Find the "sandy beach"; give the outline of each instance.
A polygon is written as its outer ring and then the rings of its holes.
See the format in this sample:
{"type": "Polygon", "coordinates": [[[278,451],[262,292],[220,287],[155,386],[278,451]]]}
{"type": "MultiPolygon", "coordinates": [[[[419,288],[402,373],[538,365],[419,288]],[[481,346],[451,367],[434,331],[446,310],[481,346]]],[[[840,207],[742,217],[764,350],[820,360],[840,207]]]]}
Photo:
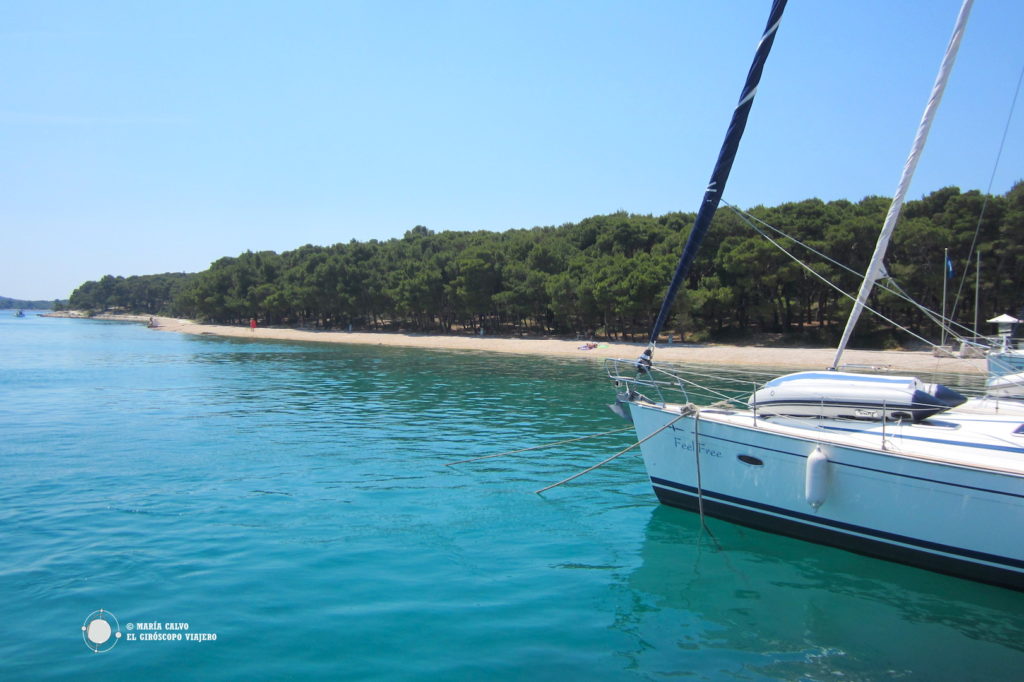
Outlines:
{"type": "MultiPolygon", "coordinates": [[[[524,339],[481,336],[461,336],[307,330],[286,328],[258,327],[252,331],[248,327],[202,324],[184,319],[155,317],[155,331],[251,339],[409,347],[434,349],[602,359],[607,358],[635,359],[646,345],[639,343],[597,342],[597,348],[584,350],[585,341],[528,338],[524,339]]],[[[657,348],[656,361],[670,363],[689,363],[756,368],[824,369],[832,362],[834,349],[753,346],[675,344],[657,348]]],[[[844,364],[875,368],[895,372],[985,374],[985,360],[978,358],[935,357],[931,352],[847,350],[843,358],[844,364]]],[[[148,323],[151,317],[136,315],[98,315],[93,318],[148,323]]],[[[80,312],[50,313],[50,316],[85,317],[80,312]]]]}

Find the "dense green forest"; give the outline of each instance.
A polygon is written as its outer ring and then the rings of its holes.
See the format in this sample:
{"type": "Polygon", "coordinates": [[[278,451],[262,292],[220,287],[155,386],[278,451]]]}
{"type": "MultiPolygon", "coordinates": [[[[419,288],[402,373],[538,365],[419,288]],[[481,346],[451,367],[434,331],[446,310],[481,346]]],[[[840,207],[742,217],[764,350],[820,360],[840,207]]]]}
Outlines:
{"type": "Polygon", "coordinates": [[[188,284],[196,280],[197,275],[182,273],[166,273],[162,274],[124,277],[107,275],[97,281],[89,281],[83,284],[72,293],[68,305],[71,309],[97,311],[116,309],[153,315],[160,314],[172,314],[176,309],[175,301],[181,295],[188,284]]]}
{"type": "Polygon", "coordinates": [[[0,296],[0,309],[20,309],[49,310],[58,309],[68,301],[53,300],[55,301],[37,300],[23,300],[0,296]]]}
{"type": "MultiPolygon", "coordinates": [[[[675,212],[658,217],[623,213],[596,216],[561,226],[493,232],[433,231],[418,225],[399,239],[301,247],[288,252],[249,252],[219,259],[204,272],[105,278],[83,284],[71,295],[70,307],[90,309],[118,308],[152,314],[162,313],[226,324],[244,323],[254,316],[266,325],[453,333],[482,330],[499,334],[550,334],[636,340],[648,331],[695,215],[675,212]]],[[[737,339],[763,333],[781,334],[798,341],[829,343],[838,337],[850,306],[849,300],[758,234],[738,212],[723,208],[718,214],[665,330],[692,341],[737,339]]],[[[974,260],[970,256],[976,233],[982,266],[980,318],[1019,309],[1024,281],[1024,181],[1000,197],[948,187],[905,205],[886,260],[889,274],[922,305],[939,311],[945,271],[943,253],[947,247],[957,276],[948,281],[951,301],[962,280],[966,282],[955,312],[959,321],[970,326],[974,316],[974,260]]],[[[750,216],[791,236],[779,243],[845,292],[855,292],[861,278],[794,244],[795,239],[856,272],[863,272],[891,200],[869,196],[859,202],[811,200],[749,210],[750,216]]],[[[876,292],[872,305],[886,316],[931,338],[937,335],[922,312],[896,296],[876,292]]],[[[882,345],[899,339],[888,324],[874,318],[859,325],[860,340],[882,345]]]]}

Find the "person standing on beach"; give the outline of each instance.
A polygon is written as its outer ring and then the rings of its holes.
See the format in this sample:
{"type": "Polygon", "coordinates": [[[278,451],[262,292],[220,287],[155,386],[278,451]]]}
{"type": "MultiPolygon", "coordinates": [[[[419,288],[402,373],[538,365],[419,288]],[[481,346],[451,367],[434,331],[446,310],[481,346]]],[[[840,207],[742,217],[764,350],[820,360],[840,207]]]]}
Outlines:
{"type": "Polygon", "coordinates": [[[257,326],[257,321],[255,317],[254,317],[250,319],[250,328],[252,333],[254,333],[257,326]]]}

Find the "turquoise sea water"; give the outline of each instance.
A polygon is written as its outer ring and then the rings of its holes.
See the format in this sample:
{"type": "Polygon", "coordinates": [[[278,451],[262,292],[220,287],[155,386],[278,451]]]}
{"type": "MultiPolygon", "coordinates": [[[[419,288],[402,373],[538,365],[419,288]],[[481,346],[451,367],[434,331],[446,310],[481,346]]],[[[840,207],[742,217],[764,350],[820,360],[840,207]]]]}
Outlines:
{"type": "Polygon", "coordinates": [[[628,433],[454,467],[447,462],[616,428],[622,425],[604,406],[614,397],[597,363],[482,354],[233,340],[153,332],[135,324],[39,318],[0,311],[0,591],[5,605],[0,640],[0,679],[103,679],[660,680],[679,677],[714,680],[1018,679],[1024,667],[1024,595],[709,520],[718,544],[700,532],[696,515],[657,505],[638,457],[628,456],[541,497],[532,493],[629,445],[628,433]],[[103,654],[89,648],[81,628],[99,608],[115,616],[122,637],[103,654]],[[141,640],[154,632],[216,635],[216,641],[141,640]],[[187,623],[188,630],[139,630],[139,623],[187,623]]]}

